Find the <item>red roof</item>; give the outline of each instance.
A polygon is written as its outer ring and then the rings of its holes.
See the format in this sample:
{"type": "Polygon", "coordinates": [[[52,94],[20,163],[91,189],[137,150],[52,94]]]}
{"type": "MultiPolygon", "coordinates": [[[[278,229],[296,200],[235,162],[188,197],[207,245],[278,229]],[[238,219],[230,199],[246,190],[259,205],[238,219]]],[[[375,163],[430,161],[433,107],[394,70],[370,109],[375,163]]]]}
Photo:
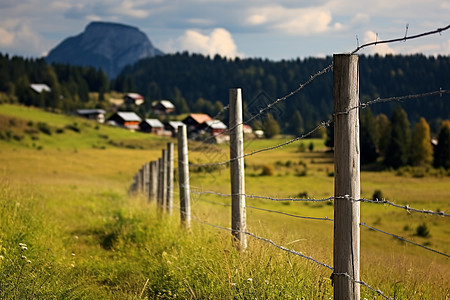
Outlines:
{"type": "Polygon", "coordinates": [[[195,120],[198,124],[201,124],[207,121],[211,121],[212,119],[209,115],[205,114],[197,113],[195,114],[190,114],[190,117],[195,120]]]}

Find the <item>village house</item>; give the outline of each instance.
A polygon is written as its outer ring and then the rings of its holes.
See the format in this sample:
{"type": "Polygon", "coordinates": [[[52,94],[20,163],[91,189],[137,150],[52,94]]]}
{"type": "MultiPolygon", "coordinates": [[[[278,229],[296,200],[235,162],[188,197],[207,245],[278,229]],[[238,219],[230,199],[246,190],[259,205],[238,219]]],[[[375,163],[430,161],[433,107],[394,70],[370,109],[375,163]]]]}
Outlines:
{"type": "Polygon", "coordinates": [[[51,88],[46,84],[42,84],[34,83],[32,84],[30,84],[30,88],[35,92],[39,94],[41,94],[43,92],[51,92],[51,88]]]}
{"type": "Polygon", "coordinates": [[[124,101],[122,102],[126,105],[129,104],[138,106],[144,103],[144,97],[141,95],[137,93],[127,93],[123,98],[124,101]]]}
{"type": "Polygon", "coordinates": [[[160,100],[158,101],[154,101],[152,104],[152,108],[155,113],[159,115],[166,115],[171,113],[175,111],[175,107],[172,102],[171,102],[168,100],[160,100]]]}
{"type": "Polygon", "coordinates": [[[158,134],[159,135],[163,133],[164,127],[163,123],[161,123],[161,121],[157,119],[144,119],[139,125],[140,131],[148,133],[158,134]]]}
{"type": "Polygon", "coordinates": [[[183,122],[179,121],[169,121],[165,126],[165,128],[166,130],[171,132],[172,133],[172,137],[176,137],[178,133],[178,127],[182,125],[186,125],[183,122]]]}
{"type": "Polygon", "coordinates": [[[88,118],[86,119],[94,120],[100,123],[104,123],[106,111],[102,109],[78,109],[77,111],[76,109],[76,114],[81,117],[88,118]]]}
{"type": "Polygon", "coordinates": [[[195,133],[202,129],[202,124],[207,121],[211,121],[212,119],[209,115],[201,113],[195,113],[191,114],[182,121],[187,127],[188,136],[195,133]]]}
{"type": "Polygon", "coordinates": [[[109,118],[107,122],[107,124],[126,128],[131,130],[135,130],[139,129],[139,125],[142,120],[136,113],[132,112],[117,112],[109,118]]]}

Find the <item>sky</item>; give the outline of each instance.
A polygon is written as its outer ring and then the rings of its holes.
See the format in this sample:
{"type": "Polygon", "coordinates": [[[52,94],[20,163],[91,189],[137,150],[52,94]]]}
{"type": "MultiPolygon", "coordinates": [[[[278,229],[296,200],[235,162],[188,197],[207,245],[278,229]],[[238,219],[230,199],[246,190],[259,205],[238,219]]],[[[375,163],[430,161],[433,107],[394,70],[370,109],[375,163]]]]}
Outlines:
{"type": "MultiPolygon", "coordinates": [[[[0,0],[0,52],[27,57],[42,57],[66,38],[80,34],[91,21],[115,22],[137,27],[148,36],[154,46],[166,53],[172,53],[185,51],[213,56],[217,54],[228,57],[255,57],[279,61],[309,57],[322,57],[339,53],[346,53],[365,43],[409,36],[442,28],[450,24],[450,0],[307,0],[281,0],[277,1],[261,0],[0,0]]],[[[418,39],[379,45],[362,49],[359,54],[407,54],[422,53],[426,55],[450,55],[450,30],[418,39]]]]}

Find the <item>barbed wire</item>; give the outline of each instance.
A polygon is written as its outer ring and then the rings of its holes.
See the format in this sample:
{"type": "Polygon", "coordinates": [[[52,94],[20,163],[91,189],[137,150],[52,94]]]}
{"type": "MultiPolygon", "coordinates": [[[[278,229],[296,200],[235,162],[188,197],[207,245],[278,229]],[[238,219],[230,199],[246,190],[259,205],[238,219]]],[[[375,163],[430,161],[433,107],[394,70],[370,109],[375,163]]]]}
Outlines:
{"type": "Polygon", "coordinates": [[[425,246],[409,240],[397,235],[386,232],[368,225],[364,223],[360,223],[360,225],[368,228],[375,231],[385,234],[404,241],[423,248],[429,251],[431,251],[444,256],[446,257],[450,257],[450,255],[447,254],[431,248],[425,246]]]}
{"type": "Polygon", "coordinates": [[[228,231],[242,233],[267,243],[281,250],[285,251],[289,253],[303,258],[313,262],[318,265],[325,267],[332,271],[333,271],[332,275],[345,276],[350,279],[354,283],[362,285],[386,299],[392,299],[387,297],[386,297],[382,291],[373,288],[369,285],[363,281],[356,281],[353,277],[346,273],[334,273],[334,268],[327,264],[319,261],[315,259],[310,256],[304,255],[304,254],[277,244],[271,240],[263,237],[258,236],[250,232],[237,230],[217,225],[206,222],[199,219],[194,215],[192,219],[199,223],[213,227],[219,229],[228,231]]]}
{"type": "MultiPolygon", "coordinates": [[[[262,211],[284,215],[291,217],[303,219],[315,220],[334,221],[334,220],[327,217],[315,217],[301,216],[289,213],[274,210],[268,209],[252,206],[246,205],[246,208],[248,208],[262,211]]],[[[230,204],[223,203],[199,198],[196,200],[200,201],[217,205],[226,206],[224,207],[229,207],[232,205],[230,204]]]]}
{"type": "Polygon", "coordinates": [[[400,205],[390,201],[384,199],[378,200],[373,200],[362,198],[353,198],[348,195],[340,196],[331,196],[327,198],[316,199],[314,198],[291,198],[293,197],[285,198],[278,198],[267,196],[254,195],[246,194],[230,194],[220,193],[213,191],[195,191],[191,190],[192,193],[200,194],[210,194],[219,196],[224,197],[230,197],[234,195],[240,196],[244,196],[248,198],[269,200],[274,201],[312,202],[326,202],[338,199],[344,199],[353,201],[358,202],[363,202],[377,204],[383,204],[406,210],[406,211],[440,216],[445,217],[450,217],[450,214],[448,214],[443,211],[434,211],[430,210],[420,209],[413,208],[408,205],[400,205]]]}
{"type": "Polygon", "coordinates": [[[445,90],[439,89],[441,90],[429,92],[417,94],[413,94],[404,96],[397,96],[386,98],[381,98],[379,97],[373,100],[364,103],[360,103],[359,105],[349,108],[342,112],[335,113],[334,115],[338,115],[347,114],[352,110],[360,108],[362,109],[366,108],[371,105],[378,103],[385,102],[397,101],[401,101],[420,98],[431,96],[439,95],[441,96],[444,94],[450,94],[450,90],[445,90]]]}
{"type": "Polygon", "coordinates": [[[329,126],[331,124],[332,120],[326,120],[328,121],[323,121],[313,129],[310,131],[302,135],[295,138],[282,143],[275,146],[268,147],[253,151],[254,152],[247,153],[238,157],[224,161],[212,163],[202,164],[190,164],[190,166],[195,167],[208,167],[215,166],[226,165],[234,161],[247,157],[255,155],[262,152],[269,151],[281,148],[295,142],[306,138],[321,128],[325,128],[329,126]]]}
{"type": "Polygon", "coordinates": [[[350,54],[354,54],[360,50],[366,47],[375,45],[380,44],[390,43],[404,41],[418,38],[433,34],[440,33],[449,29],[450,25],[448,25],[448,26],[434,30],[411,36],[408,37],[406,32],[404,37],[381,41],[376,41],[367,43],[357,47],[357,48],[350,53],[350,54]]]}

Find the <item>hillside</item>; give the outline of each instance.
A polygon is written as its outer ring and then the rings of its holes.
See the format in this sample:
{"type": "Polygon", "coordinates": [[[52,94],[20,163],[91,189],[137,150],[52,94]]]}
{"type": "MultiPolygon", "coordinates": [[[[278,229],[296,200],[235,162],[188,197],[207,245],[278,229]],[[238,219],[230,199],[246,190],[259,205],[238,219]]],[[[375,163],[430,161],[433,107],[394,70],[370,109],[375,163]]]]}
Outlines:
{"type": "MultiPolygon", "coordinates": [[[[21,106],[0,104],[0,227],[0,299],[175,299],[286,299],[317,299],[334,297],[329,269],[250,237],[247,251],[240,253],[232,246],[230,231],[219,229],[230,227],[230,198],[213,195],[191,195],[193,218],[192,231],[186,232],[180,226],[180,219],[176,207],[172,216],[164,214],[143,195],[127,195],[133,176],[144,163],[158,158],[169,140],[94,123],[86,120],[21,106]]],[[[448,258],[372,230],[361,228],[361,279],[395,299],[445,299],[448,295],[450,268],[448,258]]],[[[323,140],[307,140],[315,145],[314,151],[299,152],[299,143],[294,143],[275,151],[270,151],[246,158],[246,190],[248,194],[276,197],[327,197],[333,193],[332,155],[324,151],[323,140]],[[273,175],[261,176],[265,164],[272,168],[273,175]]],[[[321,218],[334,216],[332,202],[319,203],[281,202],[248,198],[247,224],[250,232],[332,266],[332,248],[333,224],[330,220],[306,219],[300,216],[321,218]]],[[[449,212],[449,175],[438,171],[417,179],[404,170],[362,173],[362,197],[371,198],[375,190],[381,189],[385,197],[401,205],[449,212]]],[[[376,204],[361,203],[361,221],[385,231],[398,234],[421,245],[449,253],[448,218],[421,214],[376,204]],[[419,228],[429,230],[426,235],[419,228]]],[[[229,170],[224,167],[206,170],[193,168],[190,177],[192,191],[213,191],[229,193],[229,170]]],[[[189,157],[192,162],[204,161],[209,153],[229,153],[227,147],[210,145],[211,149],[190,150],[189,157]]],[[[247,141],[246,152],[281,143],[281,139],[247,141]]],[[[376,299],[376,294],[361,286],[361,298],[376,299]]],[[[177,203],[179,189],[175,189],[175,203],[177,203]]],[[[197,144],[190,144],[190,149],[199,148],[197,144]]]]}

